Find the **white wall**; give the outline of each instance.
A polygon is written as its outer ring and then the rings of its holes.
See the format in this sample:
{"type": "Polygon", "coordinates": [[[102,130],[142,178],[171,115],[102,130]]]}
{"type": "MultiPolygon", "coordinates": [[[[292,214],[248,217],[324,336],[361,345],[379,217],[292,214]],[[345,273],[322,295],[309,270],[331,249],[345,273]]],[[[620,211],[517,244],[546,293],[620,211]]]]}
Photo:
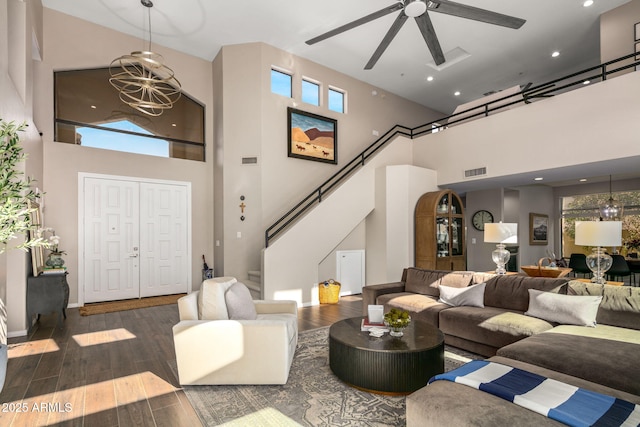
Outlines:
{"type": "MultiPolygon", "coordinates": [[[[323,200],[319,205],[291,227],[288,231],[263,250],[262,276],[263,282],[263,298],[268,299],[292,299],[304,305],[317,303],[317,286],[320,263],[376,208],[376,177],[378,169],[390,165],[405,165],[411,163],[412,151],[412,141],[404,137],[398,137],[394,142],[387,146],[349,179],[323,200]]],[[[367,220],[367,266],[378,261],[369,259],[369,254],[377,254],[377,250],[370,246],[371,242],[387,241],[387,227],[377,224],[374,233],[367,220]]],[[[411,241],[408,228],[404,227],[397,238],[407,242],[411,241]]],[[[382,277],[379,273],[373,273],[367,268],[367,281],[378,280],[382,277]]],[[[389,246],[384,247],[384,258],[388,259],[387,251],[405,251],[402,247],[389,246]]],[[[405,197],[404,218],[411,209],[409,197],[405,197]]],[[[407,178],[417,174],[405,174],[407,178]]],[[[413,197],[418,191],[412,190],[413,197]]],[[[402,267],[407,265],[403,262],[402,267]]]]}
{"type": "Polygon", "coordinates": [[[438,170],[438,184],[445,187],[454,183],[465,182],[463,170],[487,167],[487,175],[477,179],[486,179],[584,164],[636,157],[640,158],[640,146],[637,142],[636,122],[640,114],[640,105],[637,101],[637,95],[640,91],[640,72],[628,74],[485,118],[420,138],[415,143],[415,165],[438,170]]]}
{"type": "Polygon", "coordinates": [[[375,209],[367,218],[367,284],[383,283],[400,280],[404,268],[415,265],[415,240],[414,236],[415,222],[415,206],[418,200],[424,193],[437,190],[436,181],[436,171],[420,168],[410,165],[392,165],[376,169],[375,186],[376,195],[375,209]]]}
{"type": "Polygon", "coordinates": [[[34,76],[34,120],[43,133],[44,155],[43,187],[46,193],[46,202],[43,216],[45,225],[54,228],[61,237],[61,246],[67,253],[65,258],[69,273],[70,304],[78,303],[78,287],[83,285],[78,279],[78,264],[80,257],[78,250],[78,199],[77,178],[79,172],[190,182],[192,190],[192,224],[193,230],[191,267],[196,290],[199,286],[201,274],[201,255],[206,254],[211,261],[213,252],[213,132],[211,124],[213,120],[213,74],[210,62],[155,45],[154,50],[163,55],[167,64],[172,67],[183,86],[184,91],[205,105],[205,122],[206,162],[164,158],[97,149],[58,142],[54,142],[53,91],[53,72],[57,70],[105,67],[115,58],[136,49],[141,44],[139,39],[45,8],[44,13],[44,37],[46,49],[42,62],[36,64],[34,76]]]}
{"type": "Polygon", "coordinates": [[[215,143],[224,153],[224,160],[215,167],[224,169],[223,188],[224,208],[222,232],[216,226],[216,240],[223,241],[224,259],[223,270],[215,273],[245,278],[249,270],[260,270],[260,253],[264,245],[264,231],[276,220],[375,140],[374,130],[382,134],[397,124],[414,127],[444,115],[315,63],[262,43],[251,43],[224,47],[214,62],[221,61],[223,104],[222,118],[215,121],[225,129],[215,143]],[[290,106],[337,120],[338,165],[310,161],[287,157],[287,110],[290,106]],[[270,72],[272,66],[289,71],[293,76],[293,98],[288,98],[271,93],[270,72]],[[322,87],[322,100],[320,107],[301,103],[300,83],[303,76],[319,81],[322,87]],[[329,111],[326,104],[326,93],[328,84],[347,92],[347,110],[345,114],[329,111]],[[247,208],[244,222],[240,221],[239,195],[245,195],[247,208]],[[241,165],[242,156],[258,156],[258,165],[241,165]],[[242,237],[236,238],[239,230],[242,237]]]}

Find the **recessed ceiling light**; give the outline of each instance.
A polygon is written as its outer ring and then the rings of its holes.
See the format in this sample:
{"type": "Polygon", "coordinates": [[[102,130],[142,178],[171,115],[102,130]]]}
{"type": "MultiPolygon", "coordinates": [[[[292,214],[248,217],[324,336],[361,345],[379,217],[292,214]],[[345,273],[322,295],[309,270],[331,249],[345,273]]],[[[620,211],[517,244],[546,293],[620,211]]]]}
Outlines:
{"type": "Polygon", "coordinates": [[[592,5],[593,5],[594,1],[592,0],[586,0],[585,2],[584,0],[583,7],[588,7],[592,5]]]}
{"type": "Polygon", "coordinates": [[[580,182],[587,182],[587,179],[585,178],[583,178],[578,181],[580,182]]]}
{"type": "Polygon", "coordinates": [[[433,79],[433,76],[428,76],[427,79],[427,81],[433,81],[434,77],[433,79]]]}
{"type": "Polygon", "coordinates": [[[583,84],[586,85],[590,84],[590,80],[585,80],[584,79],[583,84]]]}
{"type": "Polygon", "coordinates": [[[457,90],[454,94],[455,96],[459,96],[461,93],[458,91],[457,90]]]}
{"type": "Polygon", "coordinates": [[[557,57],[561,54],[560,53],[559,51],[555,51],[550,55],[553,57],[557,57]]]}
{"type": "Polygon", "coordinates": [[[94,109],[98,108],[94,105],[91,105],[90,108],[94,109]]]}
{"type": "Polygon", "coordinates": [[[172,127],[176,127],[178,125],[176,123],[172,123],[171,125],[172,127]]]}
{"type": "Polygon", "coordinates": [[[534,181],[542,181],[543,179],[543,177],[538,177],[534,178],[534,181]]]}

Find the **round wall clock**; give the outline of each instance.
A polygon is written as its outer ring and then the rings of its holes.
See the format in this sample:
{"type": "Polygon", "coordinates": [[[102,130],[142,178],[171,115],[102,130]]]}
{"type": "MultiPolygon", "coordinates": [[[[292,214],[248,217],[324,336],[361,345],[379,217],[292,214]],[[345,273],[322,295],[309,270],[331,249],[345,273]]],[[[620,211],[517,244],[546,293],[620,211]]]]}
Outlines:
{"type": "Polygon", "coordinates": [[[493,223],[494,219],[492,214],[486,210],[479,210],[473,214],[471,221],[474,228],[480,231],[484,231],[485,228],[484,223],[493,223]]]}

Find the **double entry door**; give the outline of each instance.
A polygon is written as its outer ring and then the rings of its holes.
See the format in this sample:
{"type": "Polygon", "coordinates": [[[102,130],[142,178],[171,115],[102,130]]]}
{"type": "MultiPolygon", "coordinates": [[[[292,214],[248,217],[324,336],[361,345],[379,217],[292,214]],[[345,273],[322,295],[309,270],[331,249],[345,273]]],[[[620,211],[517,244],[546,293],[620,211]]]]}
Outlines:
{"type": "Polygon", "coordinates": [[[84,260],[83,265],[84,301],[88,303],[92,302],[128,299],[187,292],[190,279],[189,234],[189,212],[190,188],[188,183],[166,183],[85,177],[83,181],[84,213],[84,260]]]}

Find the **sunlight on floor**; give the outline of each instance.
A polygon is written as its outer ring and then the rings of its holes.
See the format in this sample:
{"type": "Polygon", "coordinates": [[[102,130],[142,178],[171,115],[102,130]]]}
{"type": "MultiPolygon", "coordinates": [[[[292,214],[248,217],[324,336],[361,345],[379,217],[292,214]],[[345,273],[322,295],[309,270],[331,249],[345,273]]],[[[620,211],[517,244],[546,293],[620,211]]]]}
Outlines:
{"type": "Polygon", "coordinates": [[[115,329],[95,332],[83,334],[73,335],[73,338],[79,346],[84,347],[88,346],[108,343],[136,338],[136,336],[124,328],[118,328],[120,329],[115,329]]]}
{"type": "Polygon", "coordinates": [[[57,343],[52,339],[44,339],[40,340],[31,341],[13,344],[9,344],[8,349],[8,358],[10,359],[19,357],[23,357],[59,351],[60,349],[57,343]]]}
{"type": "Polygon", "coordinates": [[[174,386],[149,371],[141,373],[62,390],[50,393],[33,396],[23,399],[10,402],[3,402],[4,407],[12,409],[12,414],[0,414],[0,425],[48,425],[75,419],[81,420],[85,416],[109,410],[114,408],[164,395],[177,390],[174,386]],[[15,416],[13,421],[6,419],[8,415],[15,416]]]}
{"type": "Polygon", "coordinates": [[[234,427],[257,426],[267,426],[290,427],[299,426],[301,425],[292,420],[274,408],[265,408],[258,411],[236,419],[227,423],[221,424],[220,427],[234,427]]]}

